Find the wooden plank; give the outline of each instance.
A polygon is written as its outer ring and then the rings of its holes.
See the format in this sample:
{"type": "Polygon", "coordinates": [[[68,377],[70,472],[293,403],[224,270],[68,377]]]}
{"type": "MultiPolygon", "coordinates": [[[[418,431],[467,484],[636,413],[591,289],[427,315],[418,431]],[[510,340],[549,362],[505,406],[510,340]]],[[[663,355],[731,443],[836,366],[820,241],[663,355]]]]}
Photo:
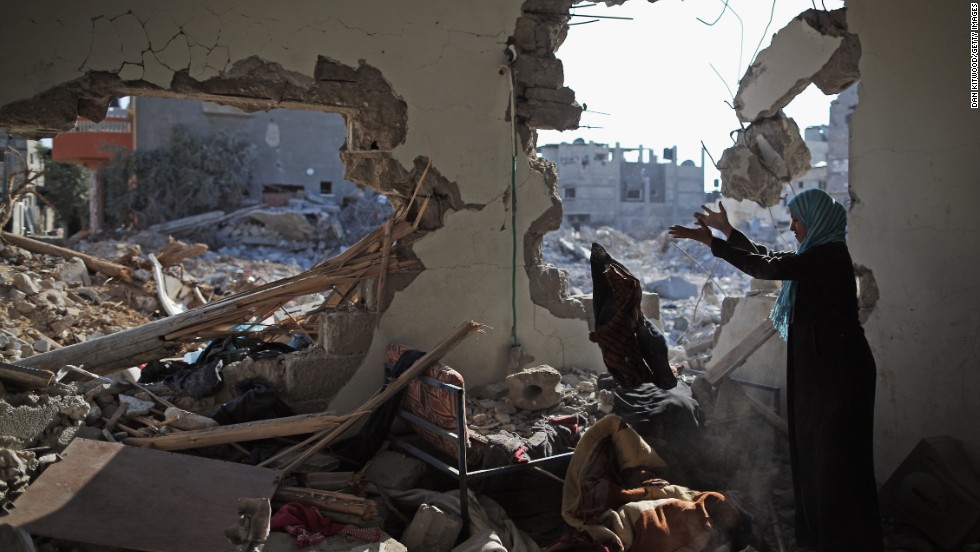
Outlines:
{"type": "Polygon", "coordinates": [[[4,241],[26,250],[36,253],[45,254],[61,257],[69,260],[74,257],[81,258],[88,270],[101,273],[108,276],[130,281],[133,272],[127,267],[70,249],[2,231],[0,235],[4,241]]]}
{"type": "Polygon", "coordinates": [[[788,437],[789,433],[788,428],[788,422],[779,416],[768,406],[750,395],[745,394],[744,397],[751,408],[762,416],[764,420],[781,433],[784,437],[788,437]]]}
{"type": "Polygon", "coordinates": [[[150,446],[157,449],[171,451],[276,437],[305,434],[326,429],[331,429],[347,419],[347,416],[340,416],[333,414],[317,413],[235,424],[197,430],[191,430],[163,436],[128,438],[124,440],[125,444],[137,446],[150,446]]]}
{"type": "MultiPolygon", "coordinates": [[[[353,246],[346,252],[296,276],[278,281],[141,326],[26,358],[19,362],[22,366],[56,371],[65,364],[84,364],[87,369],[100,375],[175,354],[182,344],[175,340],[193,340],[200,331],[226,328],[256,318],[260,320],[293,298],[329,289],[348,276],[337,277],[348,262],[359,261],[364,265],[353,277],[351,281],[372,277],[380,272],[380,240],[384,230],[379,228],[353,246]],[[346,255],[352,251],[362,252],[365,260],[356,254],[346,255]]],[[[411,233],[411,224],[395,223],[393,230],[393,239],[411,233]]],[[[389,272],[412,265],[393,256],[387,270],[389,272]]]]}
{"type": "Polygon", "coordinates": [[[55,377],[55,373],[45,370],[40,370],[2,362],[0,362],[0,380],[17,384],[32,389],[42,389],[48,387],[55,377]]]}
{"type": "MultiPolygon", "coordinates": [[[[314,435],[318,441],[292,461],[283,471],[284,475],[292,473],[311,457],[324,447],[343,435],[362,417],[372,412],[390,398],[397,394],[428,367],[450,352],[456,345],[471,334],[485,331],[484,325],[474,321],[467,321],[456,328],[453,332],[426,354],[414,362],[412,366],[352,413],[348,419],[332,430],[324,430],[314,435]]],[[[269,459],[259,465],[266,465],[286,455],[297,452],[299,448],[293,447],[269,459]]],[[[298,446],[305,446],[305,442],[298,446]]]]}
{"type": "Polygon", "coordinates": [[[771,322],[767,319],[762,322],[745,337],[742,341],[706,370],[704,377],[710,384],[715,385],[724,377],[740,366],[776,332],[771,322]]]}
{"type": "Polygon", "coordinates": [[[41,536],[109,547],[152,552],[184,552],[192,550],[230,550],[223,531],[238,520],[238,498],[272,498],[278,485],[278,472],[241,464],[76,438],[64,451],[62,461],[48,467],[14,503],[15,507],[3,522],[41,536]]]}

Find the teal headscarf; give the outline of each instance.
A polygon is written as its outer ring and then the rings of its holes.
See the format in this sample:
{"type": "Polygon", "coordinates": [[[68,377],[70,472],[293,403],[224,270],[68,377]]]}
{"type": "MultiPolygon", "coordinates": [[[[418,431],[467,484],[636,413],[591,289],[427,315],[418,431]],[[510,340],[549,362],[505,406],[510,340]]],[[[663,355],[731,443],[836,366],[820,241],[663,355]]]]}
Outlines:
{"type": "MultiPolygon", "coordinates": [[[[808,189],[796,195],[788,204],[790,210],[803,224],[807,230],[807,235],[796,251],[800,255],[810,248],[834,241],[846,241],[846,209],[823,190],[815,189],[808,189]]],[[[797,282],[785,279],[770,315],[774,326],[784,341],[788,339],[788,328],[792,318],[796,295],[797,282]]]]}

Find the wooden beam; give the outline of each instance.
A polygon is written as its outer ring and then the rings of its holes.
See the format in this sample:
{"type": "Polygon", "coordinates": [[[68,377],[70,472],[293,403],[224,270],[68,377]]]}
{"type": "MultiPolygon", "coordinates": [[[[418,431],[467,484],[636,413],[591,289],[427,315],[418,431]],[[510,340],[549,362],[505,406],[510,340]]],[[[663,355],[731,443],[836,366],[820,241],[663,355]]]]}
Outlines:
{"type": "MultiPolygon", "coordinates": [[[[375,276],[383,269],[380,264],[382,228],[378,228],[343,253],[295,276],[267,284],[145,325],[29,357],[19,363],[23,366],[56,371],[65,364],[83,364],[92,372],[103,374],[176,354],[182,343],[197,340],[202,332],[218,329],[225,330],[235,325],[265,318],[283,304],[297,297],[325,291],[343,282],[354,281],[375,276]]],[[[397,222],[392,229],[392,239],[398,239],[412,232],[412,224],[397,222]]],[[[415,265],[393,255],[385,270],[390,272],[415,265]]]]}
{"type": "Polygon", "coordinates": [[[348,418],[330,413],[317,413],[265,420],[181,432],[162,436],[126,438],[123,443],[135,446],[149,446],[160,450],[173,451],[276,437],[304,434],[333,428],[348,418]]]}
{"type": "MultiPolygon", "coordinates": [[[[411,367],[390,383],[351,414],[351,417],[332,430],[321,431],[322,436],[318,441],[292,461],[283,471],[286,476],[294,471],[320,450],[341,436],[363,416],[370,413],[398,393],[427,368],[447,354],[463,339],[474,333],[483,333],[485,326],[474,321],[469,321],[456,328],[453,332],[431,350],[413,363],[411,367]]],[[[259,465],[266,465],[284,456],[297,452],[304,444],[295,446],[267,460],[259,465]]]]}
{"type": "Polygon", "coordinates": [[[715,385],[724,377],[740,366],[776,332],[771,322],[767,319],[762,322],[745,337],[742,341],[706,370],[704,377],[710,384],[715,385]]]}
{"type": "Polygon", "coordinates": [[[55,374],[51,371],[35,369],[7,363],[0,361],[0,380],[13,383],[31,389],[43,389],[48,387],[55,378],[55,374]]]}
{"type": "Polygon", "coordinates": [[[79,257],[90,271],[102,273],[107,276],[123,279],[127,281],[131,280],[132,272],[128,267],[70,249],[2,231],[0,237],[6,242],[34,253],[53,255],[67,259],[79,257]]]}
{"type": "Polygon", "coordinates": [[[781,433],[785,437],[789,436],[788,422],[776,414],[771,408],[755,398],[746,393],[744,397],[751,408],[762,416],[764,420],[781,433]]]}

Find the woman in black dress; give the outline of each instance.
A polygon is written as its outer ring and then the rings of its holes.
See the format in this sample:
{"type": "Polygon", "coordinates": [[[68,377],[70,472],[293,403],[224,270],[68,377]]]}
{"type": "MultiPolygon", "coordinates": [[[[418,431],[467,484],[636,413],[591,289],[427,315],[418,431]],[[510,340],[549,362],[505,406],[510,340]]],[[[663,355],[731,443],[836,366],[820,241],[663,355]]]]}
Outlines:
{"type": "Polygon", "coordinates": [[[881,552],[882,542],[872,451],[876,366],[859,320],[855,276],[846,243],[846,209],[823,191],[813,188],[796,195],[788,204],[792,219],[791,228],[800,244],[796,251],[774,252],[750,240],[730,224],[724,207],[695,214],[697,227],[672,226],[667,233],[676,238],[692,239],[708,245],[713,253],[754,278],[784,281],[770,318],[782,338],[788,342],[787,374],[789,438],[796,508],[795,528],[797,543],[824,552],[881,552]],[[726,240],[712,236],[712,228],[724,233],[726,240]]]}

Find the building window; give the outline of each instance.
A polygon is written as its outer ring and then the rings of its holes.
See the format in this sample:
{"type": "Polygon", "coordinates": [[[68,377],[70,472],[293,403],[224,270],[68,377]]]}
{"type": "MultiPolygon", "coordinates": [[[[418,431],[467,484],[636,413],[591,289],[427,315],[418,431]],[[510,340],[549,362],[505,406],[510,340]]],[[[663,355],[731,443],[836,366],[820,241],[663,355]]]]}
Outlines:
{"type": "Polygon", "coordinates": [[[564,189],[564,197],[567,199],[571,199],[576,197],[576,189],[573,187],[568,187],[564,189]]]}
{"type": "Polygon", "coordinates": [[[802,181],[798,181],[798,189],[803,189],[804,185],[804,182],[802,181]]]}
{"type": "Polygon", "coordinates": [[[320,181],[320,194],[325,195],[333,195],[332,185],[332,181],[320,181]]]}
{"type": "Polygon", "coordinates": [[[642,190],[638,189],[628,189],[626,192],[626,201],[642,201],[642,190]]]}
{"type": "Polygon", "coordinates": [[[821,179],[818,183],[818,186],[820,190],[826,190],[827,186],[827,185],[826,181],[822,180],[821,179]]]}

